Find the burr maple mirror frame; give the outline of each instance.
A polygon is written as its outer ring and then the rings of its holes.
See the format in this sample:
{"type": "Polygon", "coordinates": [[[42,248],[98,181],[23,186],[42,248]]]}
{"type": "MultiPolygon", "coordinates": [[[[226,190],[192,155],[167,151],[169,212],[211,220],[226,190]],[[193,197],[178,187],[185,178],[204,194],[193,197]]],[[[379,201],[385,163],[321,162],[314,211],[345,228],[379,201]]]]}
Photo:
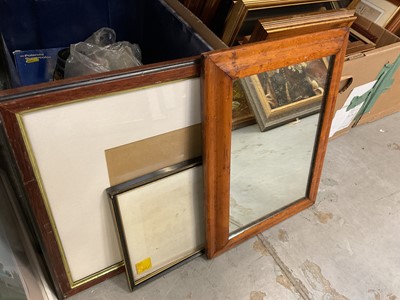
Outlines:
{"type": "MultiPolygon", "coordinates": [[[[348,25],[340,28],[283,39],[250,44],[204,54],[204,69],[202,73],[204,98],[203,115],[203,137],[204,141],[203,158],[205,194],[206,234],[206,253],[209,258],[214,257],[287,218],[310,206],[315,202],[332,118],[345,54],[349,31],[348,25]],[[310,146],[310,162],[306,176],[305,197],[298,199],[292,199],[290,203],[243,227],[233,233],[230,228],[231,176],[232,114],[233,81],[261,73],[326,57],[330,57],[330,64],[327,76],[326,92],[323,101],[318,123],[313,138],[314,144],[310,146]]],[[[266,135],[270,131],[261,133],[266,135]]]]}

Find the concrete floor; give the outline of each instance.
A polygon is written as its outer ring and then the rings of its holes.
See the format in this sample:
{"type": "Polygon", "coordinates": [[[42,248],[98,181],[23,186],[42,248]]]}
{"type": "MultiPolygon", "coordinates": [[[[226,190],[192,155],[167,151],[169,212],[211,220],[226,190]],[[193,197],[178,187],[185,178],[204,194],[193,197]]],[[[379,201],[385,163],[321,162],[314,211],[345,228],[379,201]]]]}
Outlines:
{"type": "Polygon", "coordinates": [[[400,160],[400,112],[372,123],[354,128],[351,132],[330,142],[327,153],[317,202],[314,206],[281,223],[211,261],[200,257],[165,275],[136,289],[133,293],[129,292],[124,273],[70,298],[71,300],[96,299],[139,299],[158,300],[197,299],[201,300],[224,299],[242,300],[283,299],[349,299],[394,300],[400,298],[400,178],[399,174],[400,160]]]}

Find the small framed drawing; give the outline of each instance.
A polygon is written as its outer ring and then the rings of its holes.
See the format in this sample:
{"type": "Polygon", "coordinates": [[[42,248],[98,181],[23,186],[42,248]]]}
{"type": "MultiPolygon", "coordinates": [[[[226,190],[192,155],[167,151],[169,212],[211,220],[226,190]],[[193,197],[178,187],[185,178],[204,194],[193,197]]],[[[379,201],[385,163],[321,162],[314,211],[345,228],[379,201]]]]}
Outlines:
{"type": "Polygon", "coordinates": [[[130,289],[132,290],[138,285],[184,263],[190,259],[202,254],[205,242],[203,203],[203,177],[200,157],[170,166],[115,186],[108,188],[107,193],[110,200],[124,258],[126,272],[130,289]]]}
{"type": "Polygon", "coordinates": [[[313,114],[320,110],[322,99],[328,78],[329,57],[305,62],[262,73],[242,79],[246,82],[243,86],[261,131],[289,122],[293,120],[313,114]]]}
{"type": "MultiPolygon", "coordinates": [[[[249,110],[255,117],[262,131],[302,117],[305,117],[319,111],[322,97],[327,80],[328,57],[316,60],[305,62],[241,79],[234,82],[233,104],[241,103],[235,100],[237,94],[239,82],[246,100],[249,104],[249,110]]],[[[314,32],[330,30],[355,19],[353,11],[345,9],[327,10],[287,16],[273,17],[258,20],[253,32],[250,37],[249,42],[256,42],[264,40],[274,40],[286,37],[294,37],[304,34],[310,34],[314,32]]],[[[242,121],[244,116],[250,115],[242,108],[240,118],[233,118],[233,129],[239,128],[236,125],[238,120],[242,121]]],[[[238,109],[233,105],[233,112],[238,109]]]]}
{"type": "Polygon", "coordinates": [[[377,0],[373,1],[365,0],[361,0],[357,5],[355,9],[357,14],[364,17],[382,27],[387,27],[388,25],[394,18],[398,18],[400,10],[400,1],[396,0],[377,0]]]}

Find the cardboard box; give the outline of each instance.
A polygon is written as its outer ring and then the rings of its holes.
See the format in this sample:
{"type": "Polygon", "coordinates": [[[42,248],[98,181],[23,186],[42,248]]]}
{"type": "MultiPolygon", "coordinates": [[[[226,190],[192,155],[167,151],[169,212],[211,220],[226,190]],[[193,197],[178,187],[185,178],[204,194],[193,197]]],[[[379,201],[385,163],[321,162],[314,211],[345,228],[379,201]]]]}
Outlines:
{"type": "MultiPolygon", "coordinates": [[[[374,121],[378,119],[396,112],[400,110],[400,71],[395,72],[394,76],[394,80],[391,84],[390,88],[384,91],[372,100],[368,105],[370,109],[363,112],[359,110],[360,116],[354,110],[352,115],[346,104],[350,104],[352,99],[348,99],[352,92],[355,93],[357,88],[362,88],[363,86],[376,80],[382,69],[387,65],[393,64],[400,55],[400,38],[392,34],[392,33],[362,17],[358,16],[355,23],[377,37],[376,48],[366,52],[348,56],[344,64],[342,75],[342,83],[336,104],[336,112],[332,124],[331,135],[331,139],[335,138],[349,132],[352,127],[374,121]]],[[[364,89],[364,93],[369,90],[364,89]]]]}

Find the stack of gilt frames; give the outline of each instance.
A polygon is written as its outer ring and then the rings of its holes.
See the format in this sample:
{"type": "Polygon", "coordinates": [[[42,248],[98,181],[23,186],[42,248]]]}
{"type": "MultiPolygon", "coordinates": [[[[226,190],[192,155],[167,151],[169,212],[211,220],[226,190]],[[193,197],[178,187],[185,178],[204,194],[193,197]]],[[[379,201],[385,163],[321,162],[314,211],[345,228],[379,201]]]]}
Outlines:
{"type": "Polygon", "coordinates": [[[338,8],[338,5],[336,1],[317,0],[239,0],[234,3],[230,12],[226,19],[225,26],[222,36],[222,40],[228,45],[232,46],[239,41],[245,36],[251,32],[254,26],[254,22],[259,19],[272,16],[287,16],[292,14],[305,13],[322,10],[329,10],[338,8]]]}

